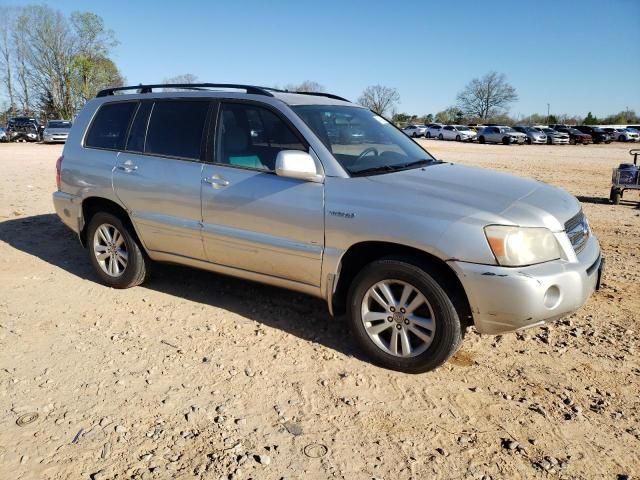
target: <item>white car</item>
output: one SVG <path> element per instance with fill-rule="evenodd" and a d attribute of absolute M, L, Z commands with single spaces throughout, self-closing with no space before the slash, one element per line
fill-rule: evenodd
<path fill-rule="evenodd" d="M 477 135 L 476 132 L 469 127 L 460 125 L 448 125 L 443 127 L 437 137 L 441 140 L 472 141 L 476 138 Z"/>
<path fill-rule="evenodd" d="M 436 123 L 427 125 L 426 135 L 426 138 L 437 138 L 440 133 L 443 126 L 442 124 L 434 124 Z"/>
<path fill-rule="evenodd" d="M 420 137 L 424 137 L 426 135 L 427 127 L 424 125 L 419 125 L 410 125 L 404 128 L 403 132 L 407 135 L 414 138 Z"/>
<path fill-rule="evenodd" d="M 629 128 L 621 129 L 616 133 L 615 139 L 619 141 L 634 142 L 640 141 L 640 134 L 637 130 Z"/>

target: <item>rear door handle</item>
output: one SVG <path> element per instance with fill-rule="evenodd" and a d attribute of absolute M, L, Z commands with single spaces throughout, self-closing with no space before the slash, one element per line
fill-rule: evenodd
<path fill-rule="evenodd" d="M 204 177 L 203 180 L 206 183 L 211 185 L 215 188 L 220 188 L 228 186 L 230 182 L 227 180 L 216 175 L 209 177 Z"/>
<path fill-rule="evenodd" d="M 118 169 L 125 172 L 126 173 L 130 173 L 138 169 L 138 166 L 133 163 L 132 161 L 128 160 L 117 166 Z"/>

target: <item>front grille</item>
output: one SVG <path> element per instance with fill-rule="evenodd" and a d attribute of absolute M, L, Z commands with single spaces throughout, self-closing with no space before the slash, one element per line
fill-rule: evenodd
<path fill-rule="evenodd" d="M 588 223 L 582 211 L 579 212 L 565 223 L 565 230 L 576 253 L 580 253 L 585 247 L 590 234 Z"/>

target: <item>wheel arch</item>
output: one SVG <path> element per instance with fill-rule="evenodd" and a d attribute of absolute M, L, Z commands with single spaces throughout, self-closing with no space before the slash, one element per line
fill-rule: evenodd
<path fill-rule="evenodd" d="M 102 197 L 86 197 L 82 203 L 82 228 L 80 232 L 80 240 L 83 246 L 86 246 L 86 236 L 87 228 L 93 217 L 96 213 L 103 212 L 110 213 L 116 216 L 129 228 L 131 233 L 141 246 L 143 245 L 133 224 L 128 213 L 123 206 L 112 200 Z"/>
<path fill-rule="evenodd" d="M 332 311 L 336 314 L 344 314 L 346 310 L 348 290 L 355 276 L 368 264 L 376 260 L 387 258 L 407 260 L 433 274 L 449 296 L 455 306 L 463 326 L 473 325 L 472 312 L 465 290 L 457 275 L 445 261 L 420 249 L 400 244 L 380 241 L 366 241 L 352 245 L 342 256 L 339 263 L 334 292 L 330 297 Z"/>

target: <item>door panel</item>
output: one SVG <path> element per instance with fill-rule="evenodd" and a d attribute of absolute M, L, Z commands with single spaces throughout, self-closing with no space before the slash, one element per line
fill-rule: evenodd
<path fill-rule="evenodd" d="M 272 173 L 219 165 L 204 165 L 201 184 L 202 192 L 203 239 L 207 257 L 212 262 L 318 286 L 320 282 L 324 230 L 323 184 L 279 177 Z"/>
<path fill-rule="evenodd" d="M 201 236 L 201 224 L 200 183 L 203 164 L 198 162 L 144 155 L 127 152 L 121 152 L 118 156 L 117 164 L 113 175 L 115 192 L 126 207 L 147 249 L 153 251 L 165 252 L 200 259 L 205 259 Z"/>

